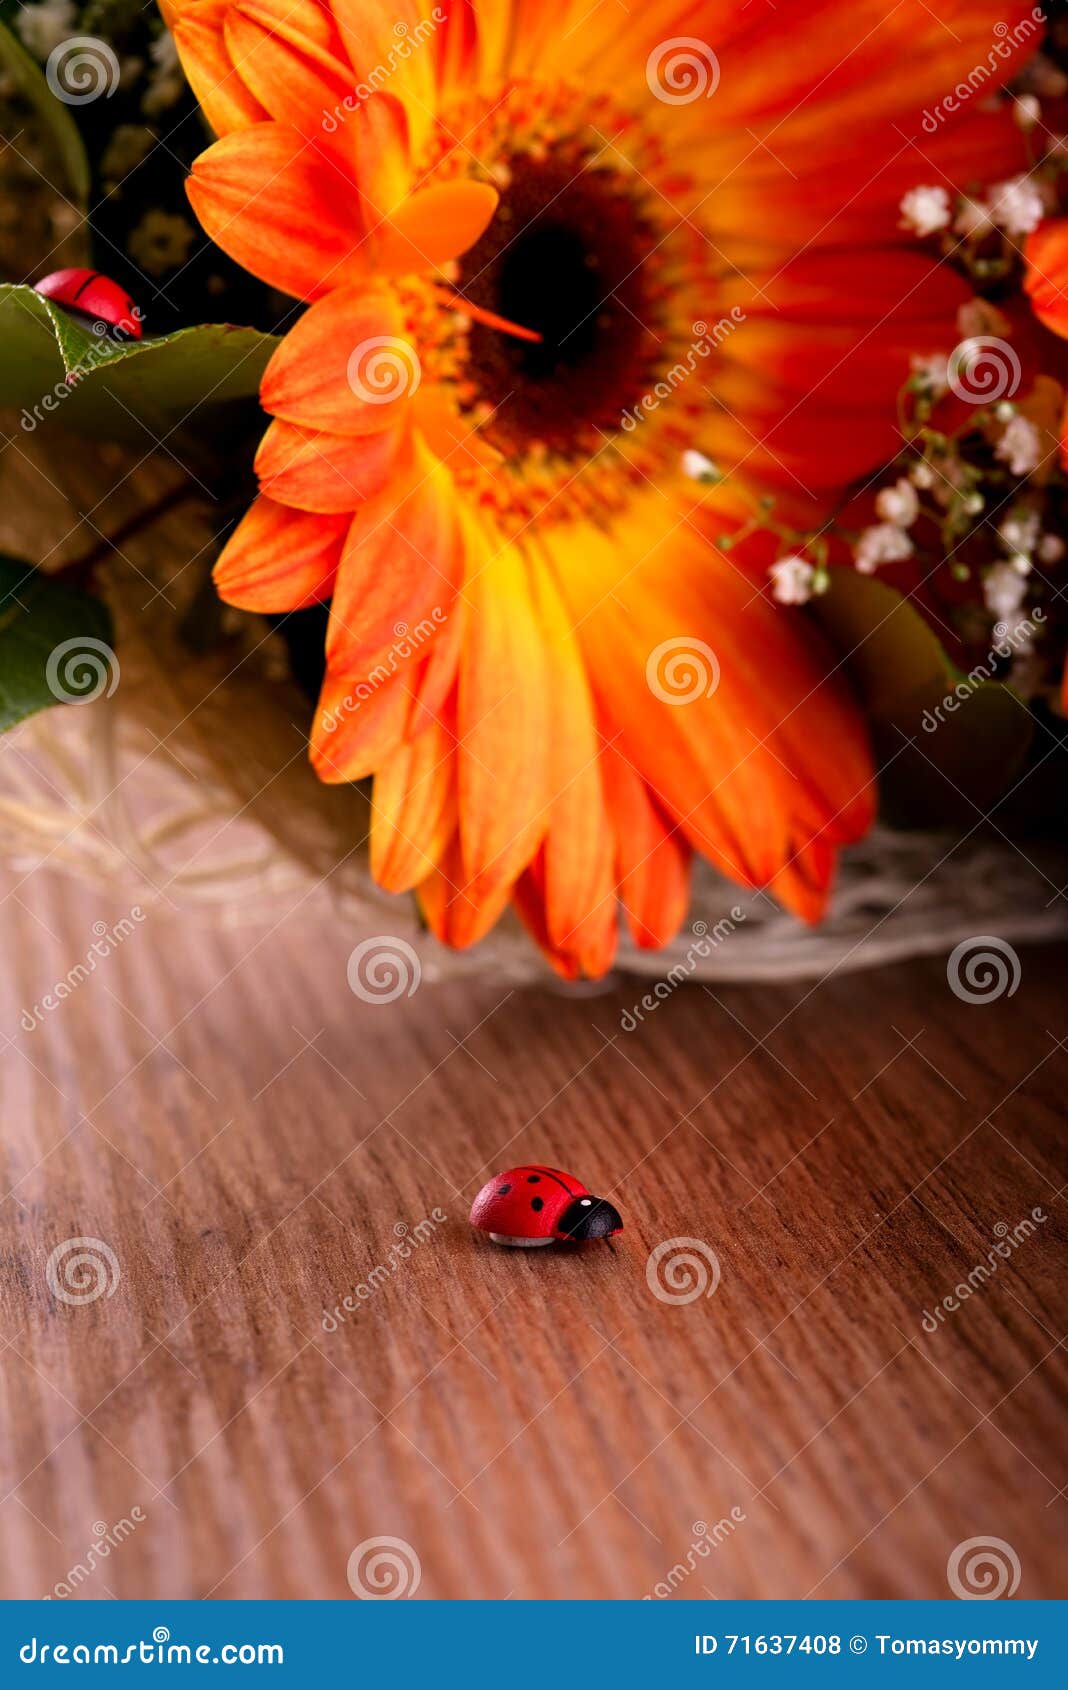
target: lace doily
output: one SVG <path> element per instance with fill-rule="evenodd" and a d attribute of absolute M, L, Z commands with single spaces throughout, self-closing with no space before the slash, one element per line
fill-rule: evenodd
<path fill-rule="evenodd" d="M 369 932 L 398 937 L 413 947 L 427 978 L 460 971 L 495 973 L 519 982 L 547 979 L 547 967 L 515 919 L 507 918 L 481 946 L 464 954 L 448 953 L 420 929 L 413 899 L 390 897 L 372 884 L 367 863 L 368 801 L 361 789 L 322 787 L 306 758 L 307 704 L 284 677 L 281 652 L 259 622 L 241 624 L 232 641 L 208 658 L 194 659 L 177 638 L 172 612 L 145 613 L 144 589 L 118 581 L 110 589 L 120 666 L 113 696 L 35 716 L 0 741 L 0 854 L 24 872 L 46 862 L 94 879 L 143 904 L 159 897 L 210 920 L 230 923 L 276 917 L 284 902 L 329 897 L 356 939 Z M 785 981 L 950 950 L 964 938 L 991 932 L 1010 942 L 1068 936 L 1068 899 L 1060 896 L 1056 859 L 977 833 L 967 838 L 881 830 L 843 855 L 830 917 L 818 929 L 806 929 L 763 894 L 746 893 L 699 863 L 688 923 L 668 950 L 652 954 L 623 943 L 619 968 L 672 980 Z"/>

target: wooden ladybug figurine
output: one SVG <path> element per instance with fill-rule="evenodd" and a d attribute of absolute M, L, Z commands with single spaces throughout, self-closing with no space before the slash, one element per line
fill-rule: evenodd
<path fill-rule="evenodd" d="M 470 1213 L 471 1225 L 489 1234 L 493 1242 L 504 1246 L 535 1247 L 558 1241 L 582 1242 L 613 1237 L 624 1227 L 617 1209 L 605 1200 L 593 1196 L 579 1180 L 561 1170 L 537 1165 L 507 1169 L 487 1182 L 476 1197 Z"/>
<path fill-rule="evenodd" d="M 35 284 L 35 291 L 59 305 L 101 334 L 117 340 L 142 339 L 141 314 L 132 300 L 119 285 L 101 273 L 89 269 L 69 268 L 52 273 Z"/>

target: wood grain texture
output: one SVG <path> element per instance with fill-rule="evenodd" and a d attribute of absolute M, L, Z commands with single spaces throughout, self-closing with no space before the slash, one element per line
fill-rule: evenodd
<path fill-rule="evenodd" d="M 361 1003 L 346 986 L 346 959 L 357 940 L 319 899 L 278 909 L 269 926 L 225 930 L 157 904 L 115 953 L 31 1032 L 20 1019 L 128 907 L 53 874 L 4 874 L 0 1340 L 2 1597 L 44 1595 L 84 1560 L 97 1523 L 146 1518 L 75 1591 L 84 1597 L 346 1597 L 349 1553 L 369 1537 L 403 1538 L 420 1561 L 419 1597 L 640 1597 L 666 1581 L 680 1596 L 942 1596 L 954 1545 L 991 1534 L 1013 1545 L 1025 1597 L 1068 1595 L 1055 1541 L 1064 1524 L 1063 1349 L 1065 1015 L 1063 951 L 1024 951 L 1017 995 L 980 1007 L 956 999 L 938 960 L 790 989 L 678 990 L 629 1034 L 620 1019 L 642 986 L 578 998 L 469 981 L 428 985 L 389 1005 Z M 470 1233 L 466 1209 L 490 1171 L 530 1158 L 568 1167 L 620 1206 L 627 1228 L 617 1246 L 508 1253 Z M 718 1290 L 683 1305 L 657 1300 L 646 1278 L 650 1250 L 680 1236 L 705 1242 L 722 1266 Z M 45 1264 L 64 1239 L 102 1239 L 119 1263 L 118 1289 L 81 1307 L 50 1292 Z M 1009 1229 L 1037 1208 L 1049 1218 L 932 1334 L 921 1321 Z M 691 1547 L 735 1509 L 731 1527 L 707 1556 Z M 349 1295 L 357 1309 L 325 1331 L 322 1316 Z"/>

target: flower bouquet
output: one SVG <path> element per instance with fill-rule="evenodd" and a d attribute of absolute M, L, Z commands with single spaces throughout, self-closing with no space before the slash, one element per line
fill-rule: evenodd
<path fill-rule="evenodd" d="M 776 977 L 933 948 L 985 929 L 1023 938 L 1065 930 L 1057 862 L 1065 824 L 1066 487 L 1063 442 L 1068 295 L 1068 31 L 1061 4 L 783 1 L 774 9 L 663 0 L 627 12 L 562 0 L 161 0 L 159 13 L 121 0 L 0 2 L 5 214 L 0 232 L 0 404 L 8 415 L 0 586 L 0 727 L 16 729 L 0 786 L 0 839 L 9 853 L 65 859 L 236 905 L 302 878 L 482 966 L 485 951 L 523 971 L 538 951 L 569 981 L 627 966 Z M 40 542 L 34 489 L 42 475 L 95 532 L 80 554 Z"/>

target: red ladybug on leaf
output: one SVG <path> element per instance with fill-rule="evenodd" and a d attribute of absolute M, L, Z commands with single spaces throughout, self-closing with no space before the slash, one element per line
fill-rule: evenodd
<path fill-rule="evenodd" d="M 476 1197 L 470 1213 L 471 1225 L 488 1234 L 496 1244 L 534 1248 L 557 1241 L 585 1242 L 614 1236 L 624 1228 L 619 1212 L 608 1201 L 593 1196 L 579 1180 L 560 1170 L 534 1164 L 504 1171 L 488 1181 Z"/>
<path fill-rule="evenodd" d="M 132 300 L 119 285 L 104 275 L 89 269 L 69 268 L 52 273 L 35 284 L 35 291 L 63 307 L 75 317 L 83 319 L 97 332 L 113 338 L 138 340 L 142 338 L 141 314 Z"/>

